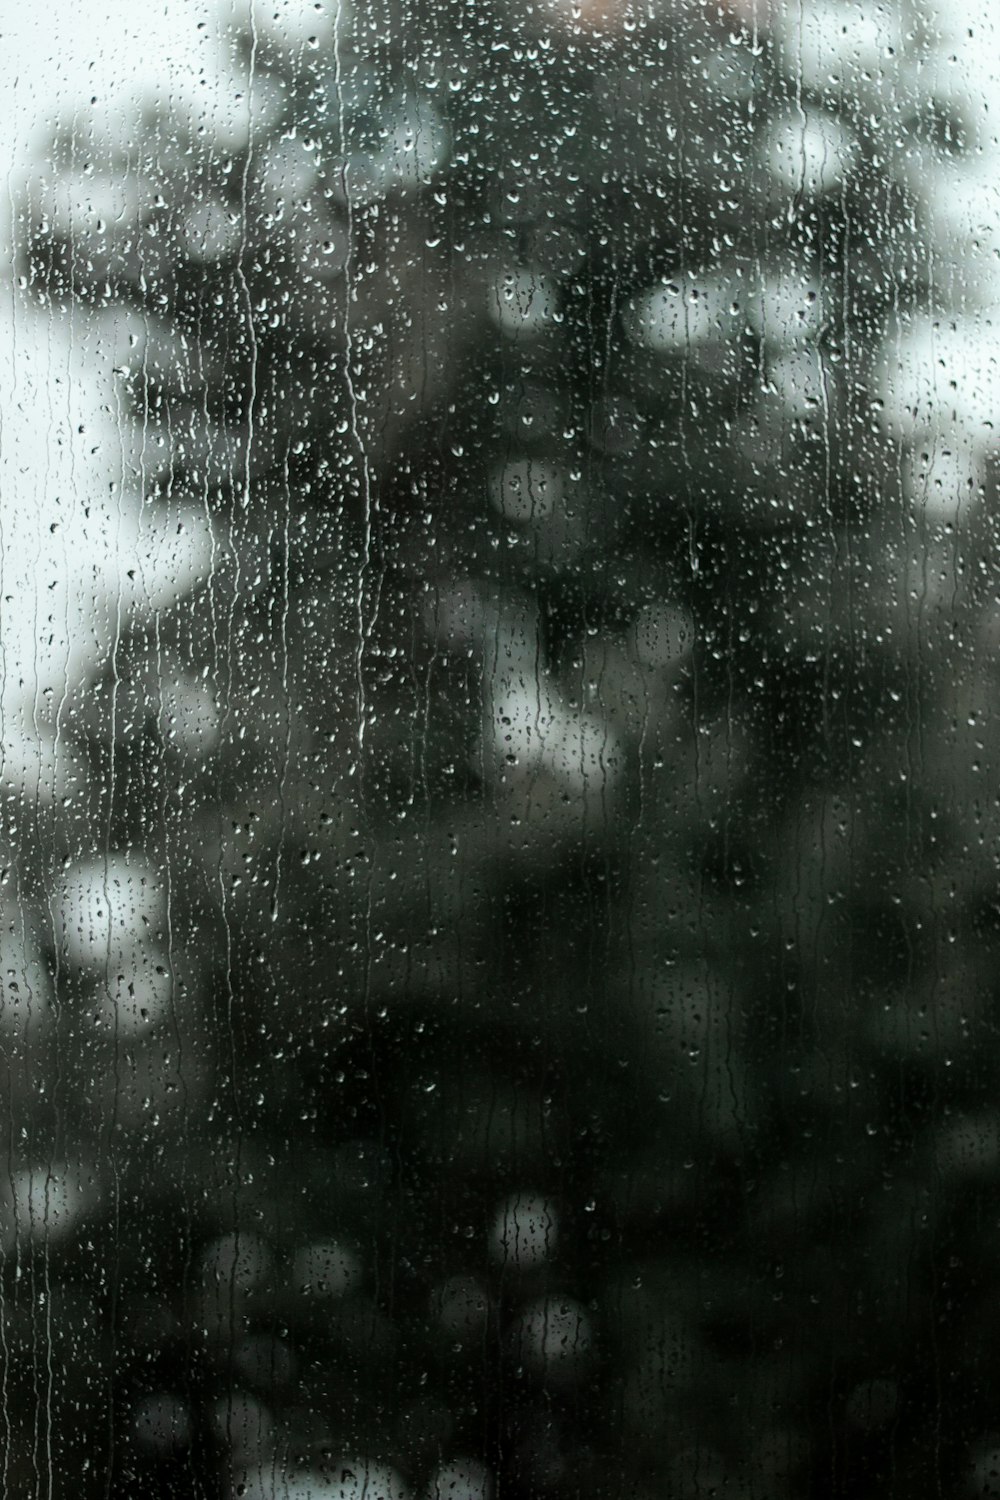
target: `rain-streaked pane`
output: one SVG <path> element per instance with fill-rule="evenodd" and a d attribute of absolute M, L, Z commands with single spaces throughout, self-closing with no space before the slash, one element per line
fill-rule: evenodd
<path fill-rule="evenodd" d="M 0 28 L 5 246 L 0 304 L 0 1111 L 0 1493 L 26 1500 L 195 1496 L 210 1500 L 667 1500 L 1000 1495 L 995 1308 L 1000 1290 L 1000 921 L 1000 468 L 1000 15 L 979 0 L 187 0 L 85 0 L 45 14 L 11 7 Z"/>

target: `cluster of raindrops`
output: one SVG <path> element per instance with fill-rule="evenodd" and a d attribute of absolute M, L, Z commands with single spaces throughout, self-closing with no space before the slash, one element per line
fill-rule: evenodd
<path fill-rule="evenodd" d="M 239 96 L 208 119 L 181 104 L 68 134 L 30 195 L 25 307 L 76 308 L 108 404 L 101 497 L 58 516 L 40 554 L 54 577 L 74 554 L 88 581 L 81 610 L 61 577 L 61 648 L 26 687 L 4 682 L 3 1045 L 11 1107 L 2 1223 L 5 1377 L 48 1405 L 20 1444 L 35 1466 L 74 1451 L 58 1411 L 112 1412 L 114 1482 L 127 1494 L 156 1472 L 179 1493 L 205 1473 L 226 1500 L 492 1500 L 494 1494 L 610 1493 L 792 1495 L 815 1483 L 990 1486 L 996 1466 L 980 1278 L 989 1277 L 999 1129 L 992 1101 L 997 857 L 994 476 L 996 241 L 991 20 L 985 5 L 626 5 L 479 7 L 278 6 L 238 42 Z M 44 1311 L 58 1282 L 59 1337 Z"/>

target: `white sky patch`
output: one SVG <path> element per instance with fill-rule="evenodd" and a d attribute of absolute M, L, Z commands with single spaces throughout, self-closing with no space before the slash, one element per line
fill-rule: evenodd
<path fill-rule="evenodd" d="M 5 249 L 0 274 L 0 735 L 3 746 L 2 780 L 43 797 L 65 794 L 73 763 L 53 748 L 59 704 L 105 661 L 115 635 L 133 611 L 161 607 L 205 570 L 208 540 L 141 511 L 141 484 L 127 468 L 129 435 L 118 418 L 120 397 L 111 373 L 109 320 L 76 306 L 44 308 L 18 283 L 12 267 L 14 243 L 22 238 L 25 203 L 40 201 L 39 182 L 53 173 L 47 162 L 56 128 L 69 123 L 80 143 L 103 141 L 105 151 L 139 104 L 154 99 L 194 111 L 210 121 L 233 113 L 233 89 L 220 84 L 226 39 L 219 13 L 204 0 L 139 7 L 127 0 L 56 0 L 41 23 L 31 6 L 6 6 L 0 31 L 0 166 L 6 189 L 0 196 L 0 228 Z"/>

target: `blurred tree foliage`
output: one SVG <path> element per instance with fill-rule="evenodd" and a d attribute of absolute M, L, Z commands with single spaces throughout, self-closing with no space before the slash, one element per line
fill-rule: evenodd
<path fill-rule="evenodd" d="M 132 474 L 172 535 L 208 528 L 209 575 L 139 624 L 123 618 L 105 679 L 68 700 L 62 726 L 84 769 L 72 815 L 26 802 L 5 983 L 8 1180 L 2 1305 L 6 1485 L 10 1495 L 441 1497 L 744 1497 L 992 1494 L 1000 1129 L 996 1100 L 997 797 L 995 475 L 949 421 L 977 380 L 966 368 L 907 402 L 917 334 L 969 314 L 972 248 L 928 217 L 928 182 L 976 158 L 984 130 L 941 81 L 950 39 L 929 10 L 725 6 L 361 0 L 351 15 L 321 4 L 305 29 L 262 8 L 239 44 L 247 124 L 224 141 L 208 121 L 155 110 L 113 148 L 75 136 L 56 143 L 46 211 L 32 213 L 26 273 L 38 298 L 93 308 L 98 345 L 120 378 Z"/>

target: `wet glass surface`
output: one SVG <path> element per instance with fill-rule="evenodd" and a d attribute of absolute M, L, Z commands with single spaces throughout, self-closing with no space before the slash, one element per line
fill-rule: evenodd
<path fill-rule="evenodd" d="M 10 18 L 2 121 L 9 244 L 0 315 L 0 1087 L 0 1492 L 15 1497 L 205 1496 L 205 1500 L 665 1500 L 1000 1495 L 994 1323 L 1000 1286 L 998 471 L 1000 261 L 998 16 L 984 1 L 380 0 L 168 4 L 154 15 L 90 0 L 69 15 Z"/>

